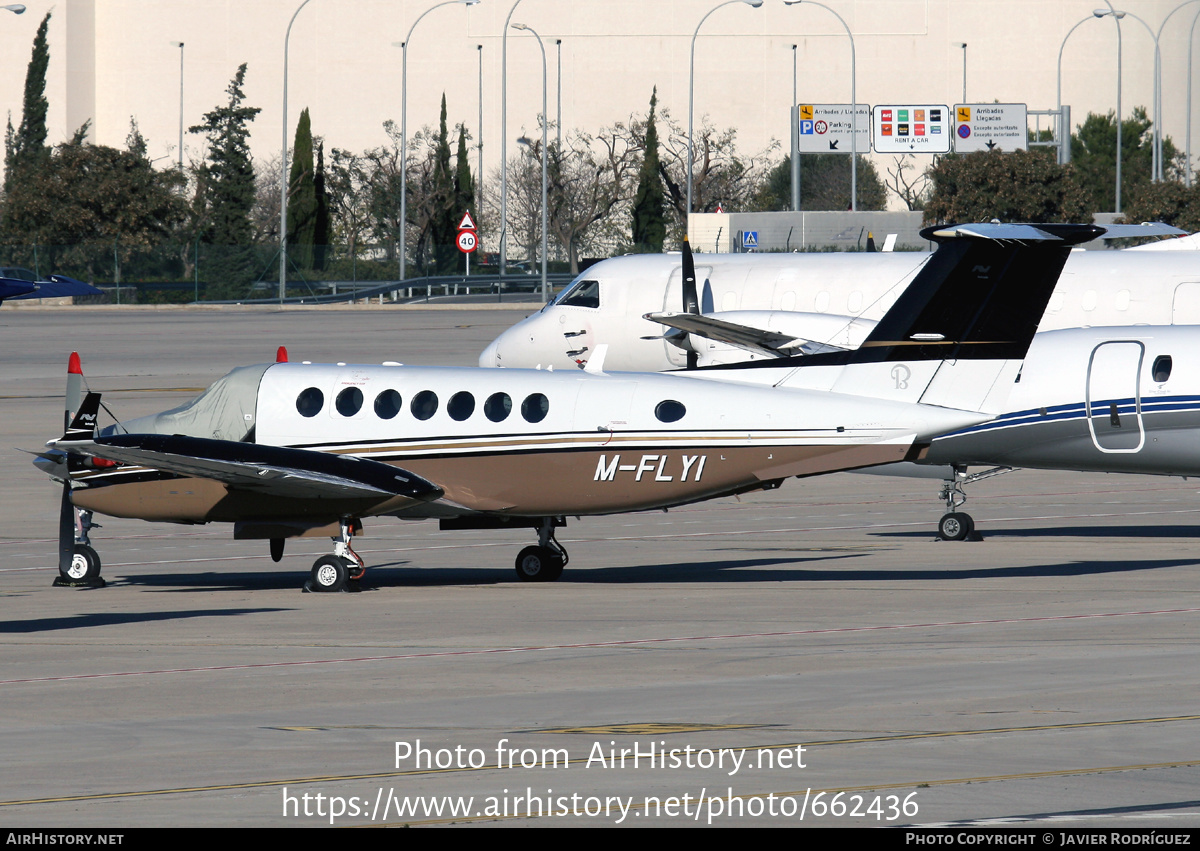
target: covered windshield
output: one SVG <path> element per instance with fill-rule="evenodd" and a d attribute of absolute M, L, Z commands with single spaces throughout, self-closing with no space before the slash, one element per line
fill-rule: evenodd
<path fill-rule="evenodd" d="M 198 397 L 174 409 L 130 420 L 105 428 L 100 432 L 101 436 L 116 434 L 173 434 L 232 441 L 243 441 L 249 438 L 254 427 L 259 384 L 264 373 L 273 364 L 263 364 L 238 368 L 215 382 Z"/>

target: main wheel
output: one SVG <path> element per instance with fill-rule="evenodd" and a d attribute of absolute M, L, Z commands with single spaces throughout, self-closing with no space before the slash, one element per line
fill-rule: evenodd
<path fill-rule="evenodd" d="M 101 562 L 95 550 L 88 545 L 76 544 L 70 564 L 65 571 L 59 570 L 62 578 L 68 581 L 80 581 L 96 579 L 101 573 Z"/>
<path fill-rule="evenodd" d="M 328 555 L 319 559 L 314 563 L 311 573 L 311 583 L 314 590 L 324 592 L 336 592 L 344 590 L 349 577 L 349 566 L 346 560 L 334 555 Z"/>
<path fill-rule="evenodd" d="M 555 581 L 561 577 L 564 565 L 562 557 L 551 548 L 534 545 L 523 548 L 516 559 L 516 569 L 518 576 L 522 581 L 539 582 Z"/>
<path fill-rule="evenodd" d="M 943 516 L 939 522 L 938 527 L 939 536 L 946 540 L 957 541 L 966 540 L 974 529 L 973 521 L 969 514 L 954 511 Z"/>

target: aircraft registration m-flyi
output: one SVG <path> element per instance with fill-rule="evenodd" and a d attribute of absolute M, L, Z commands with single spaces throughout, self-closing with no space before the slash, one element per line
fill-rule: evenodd
<path fill-rule="evenodd" d="M 1095 238 L 1104 229 L 1093 225 L 975 225 L 927 230 L 940 247 L 858 348 L 678 373 L 605 373 L 602 354 L 591 359 L 586 370 L 503 370 L 277 362 L 235 369 L 186 406 L 98 429 L 100 394 L 81 396 L 79 359 L 72 357 L 67 396 L 69 426 L 34 462 L 63 486 L 59 550 L 61 581 L 97 581 L 101 562 L 88 537 L 92 513 L 182 523 L 232 522 L 236 539 L 269 539 L 272 557 L 281 559 L 285 538 L 307 535 L 334 538 L 334 552 L 315 561 L 308 586 L 316 590 L 342 590 L 366 571 L 350 542 L 364 517 L 437 518 L 445 529 L 530 526 L 539 538 L 515 559 L 521 580 L 557 580 L 568 558 L 554 534 L 567 517 L 665 508 L 779 485 L 785 479 L 914 459 L 938 436 L 985 424 L 1003 412 L 1040 319 L 1072 245 Z"/>

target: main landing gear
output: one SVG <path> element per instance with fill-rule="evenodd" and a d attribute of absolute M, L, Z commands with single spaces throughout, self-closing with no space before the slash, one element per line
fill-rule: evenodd
<path fill-rule="evenodd" d="M 1012 467 L 996 467 L 979 473 L 967 475 L 965 465 L 953 465 L 954 478 L 945 482 L 938 497 L 946 503 L 947 513 L 939 520 L 937 536 L 939 540 L 956 541 L 970 540 L 979 541 L 984 540 L 975 530 L 974 520 L 969 514 L 957 510 L 966 502 L 966 495 L 962 486 L 1013 471 Z"/>
<path fill-rule="evenodd" d="M 352 549 L 351 540 L 358 522 L 350 518 L 343 518 L 340 522 L 340 536 L 335 541 L 334 553 L 317 559 L 312 568 L 310 579 L 305 583 L 304 590 L 321 592 L 358 591 L 358 582 L 365 573 L 366 567 L 362 558 Z"/>
<path fill-rule="evenodd" d="M 567 552 L 555 539 L 555 527 L 565 525 L 565 521 L 560 518 L 544 518 L 539 528 L 539 544 L 526 547 L 520 551 L 515 564 L 517 575 L 522 581 L 533 582 L 549 582 L 558 580 L 569 560 Z"/>
<path fill-rule="evenodd" d="M 91 528 L 99 528 L 99 524 L 92 523 L 92 512 L 70 506 L 63 511 L 69 510 L 74 517 L 64 519 L 73 529 L 67 527 L 62 534 L 72 541 L 68 552 L 69 558 L 60 558 L 59 575 L 54 582 L 55 586 L 85 587 L 105 587 L 106 583 L 100 575 L 102 564 L 97 553 L 90 543 L 88 533 Z"/>

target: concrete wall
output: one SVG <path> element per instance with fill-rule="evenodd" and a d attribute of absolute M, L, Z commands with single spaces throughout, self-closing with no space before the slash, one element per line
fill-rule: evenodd
<path fill-rule="evenodd" d="M 922 212 L 782 212 L 693 214 L 689 225 L 689 240 L 694 250 L 709 253 L 734 253 L 743 250 L 739 235 L 745 232 L 757 232 L 759 252 L 827 249 L 852 250 L 865 248 L 868 233 L 873 233 L 877 247 L 881 247 L 888 233 L 897 233 L 897 250 L 906 247 L 926 250 L 930 245 L 918 235 L 922 225 Z"/>

